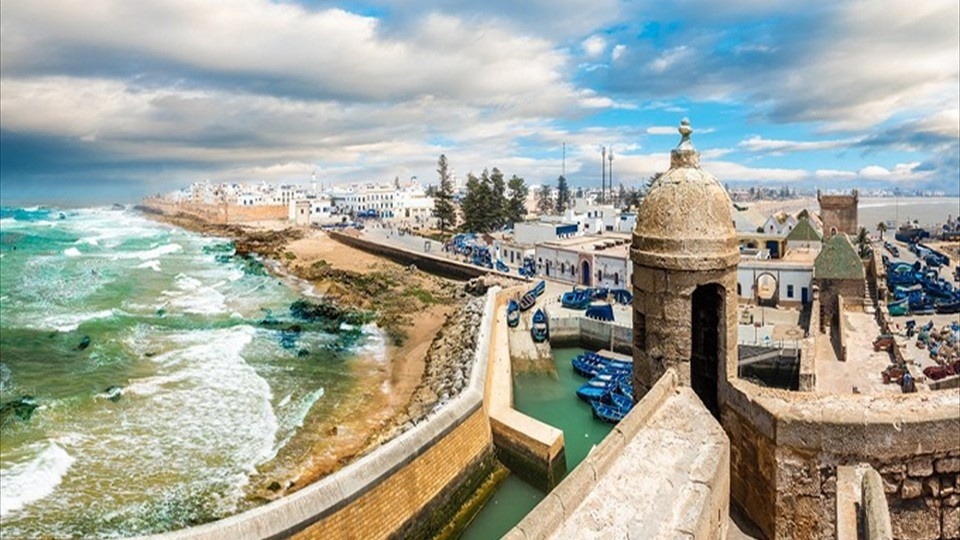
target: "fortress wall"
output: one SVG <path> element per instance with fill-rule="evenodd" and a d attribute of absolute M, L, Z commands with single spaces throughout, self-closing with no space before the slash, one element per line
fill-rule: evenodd
<path fill-rule="evenodd" d="M 185 214 L 204 221 L 221 224 L 273 220 L 288 220 L 288 207 L 284 205 L 269 205 L 243 206 L 223 204 L 203 204 L 188 202 L 178 202 L 155 198 L 143 200 L 141 206 L 166 215 Z"/>
<path fill-rule="evenodd" d="M 599 350 L 604 349 L 632 356 L 632 349 L 633 329 L 629 327 L 579 316 L 580 317 L 551 317 L 549 322 L 550 334 L 550 343 L 554 346 L 583 346 Z"/>
<path fill-rule="evenodd" d="M 677 428 L 691 421 L 691 417 L 658 414 L 661 409 L 684 392 L 695 401 L 691 390 L 678 388 L 679 378 L 674 369 L 668 369 L 631 411 L 589 455 L 513 529 L 504 537 L 511 540 L 569 537 L 569 528 L 574 526 L 592 510 L 580 507 L 608 473 L 617 468 L 615 484 L 621 482 L 624 454 L 629 446 L 642 439 L 641 444 L 650 444 L 650 451 L 655 452 L 662 437 L 676 438 L 694 433 L 698 440 L 690 444 L 702 452 L 690 470 L 675 470 L 670 467 L 658 467 L 655 455 L 643 463 L 631 462 L 627 468 L 636 471 L 635 481 L 639 490 L 649 489 L 661 494 L 665 493 L 649 486 L 658 486 L 680 497 L 667 503 L 668 511 L 656 510 L 650 513 L 652 508 L 664 508 L 656 496 L 645 498 L 641 495 L 645 509 L 623 508 L 628 512 L 636 510 L 635 519 L 656 516 L 658 521 L 634 521 L 629 532 L 631 538 L 725 538 L 729 487 L 729 457 L 726 437 L 698 401 L 695 410 L 715 426 L 715 433 Z M 660 416 L 659 425 L 653 426 L 654 416 Z M 619 502 L 611 500 L 611 506 Z"/>
<path fill-rule="evenodd" d="M 467 280 L 489 274 L 506 275 L 492 270 L 473 265 L 464 264 L 453 260 L 424 253 L 419 253 L 396 247 L 383 244 L 333 231 L 329 231 L 328 235 L 335 240 L 346 245 L 383 257 L 403 265 L 415 264 L 418 269 L 440 276 L 458 280 Z M 519 280 L 521 278 L 509 276 Z"/>
<path fill-rule="evenodd" d="M 888 501 L 895 538 L 953 538 L 960 535 L 960 416 L 956 395 L 951 392 L 870 396 L 853 394 L 828 395 L 763 388 L 736 379 L 721 386 L 722 422 L 731 439 L 732 497 L 770 538 L 834 538 L 837 466 L 867 463 L 879 471 Z"/>
<path fill-rule="evenodd" d="M 507 293 L 498 294 L 493 326 L 485 402 L 488 412 L 498 459 L 512 471 L 532 483 L 548 490 L 556 485 L 566 472 L 565 443 L 562 431 L 513 409 L 513 379 L 506 318 Z"/>
<path fill-rule="evenodd" d="M 478 330 L 477 349 L 469 383 L 462 393 L 424 421 L 337 472 L 276 501 L 212 523 L 154 536 L 160 540 L 189 539 L 344 538 L 430 537 L 448 525 L 451 519 L 492 471 L 494 466 L 492 437 L 489 422 L 483 406 L 495 296 L 499 289 L 495 287 L 488 292 L 483 321 Z"/>

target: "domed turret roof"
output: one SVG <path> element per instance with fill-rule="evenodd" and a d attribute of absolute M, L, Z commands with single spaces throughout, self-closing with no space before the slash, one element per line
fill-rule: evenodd
<path fill-rule="evenodd" d="M 740 257 L 732 210 L 732 203 L 724 188 L 715 177 L 700 168 L 699 154 L 690 142 L 691 127 L 685 118 L 679 128 L 681 142 L 671 153 L 671 166 L 652 186 L 640 205 L 637 216 L 637 224 L 633 234 L 633 261 L 646 266 L 683 270 L 703 270 L 727 268 L 736 265 Z"/>

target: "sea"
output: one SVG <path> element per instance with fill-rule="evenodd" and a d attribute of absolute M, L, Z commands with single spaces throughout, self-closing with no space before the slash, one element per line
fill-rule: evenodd
<path fill-rule="evenodd" d="M 362 362 L 386 362 L 386 345 L 381 331 L 375 325 L 298 325 L 293 333 L 290 304 L 312 293 L 304 285 L 266 273 L 258 262 L 236 258 L 228 240 L 203 236 L 149 220 L 136 210 L 116 207 L 74 209 L 0 207 L 0 402 L 10 404 L 26 398 L 37 406 L 28 416 L 4 413 L 0 445 L 0 538 L 120 537 L 168 531 L 221 518 L 264 503 L 261 487 L 271 479 L 297 478 L 296 468 L 319 436 L 306 427 L 318 418 L 355 405 L 367 392 L 355 369 Z"/>

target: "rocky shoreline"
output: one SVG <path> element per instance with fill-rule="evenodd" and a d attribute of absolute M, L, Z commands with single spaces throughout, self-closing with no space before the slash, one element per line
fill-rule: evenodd
<path fill-rule="evenodd" d="M 300 471 L 289 478 L 279 478 L 270 472 L 253 479 L 253 498 L 273 499 L 301 488 L 331 473 L 411 428 L 459 394 L 466 386 L 475 356 L 477 333 L 483 313 L 484 293 L 495 280 L 478 279 L 465 283 L 438 277 L 376 257 L 364 269 L 350 268 L 308 252 L 304 245 L 313 242 L 334 242 L 316 231 L 277 224 L 274 228 L 213 224 L 186 214 L 172 216 L 140 207 L 143 212 L 154 219 L 198 233 L 229 238 L 234 242 L 236 256 L 264 258 L 267 269 L 276 274 L 293 276 L 308 283 L 332 306 L 369 311 L 389 339 L 390 380 L 394 395 L 381 396 L 376 392 L 364 391 L 371 401 L 351 419 L 318 419 L 303 426 L 322 434 L 329 442 L 313 450 Z M 425 320 L 441 318 L 435 326 L 429 326 Z M 338 245 L 331 248 L 337 252 L 351 249 Z"/>

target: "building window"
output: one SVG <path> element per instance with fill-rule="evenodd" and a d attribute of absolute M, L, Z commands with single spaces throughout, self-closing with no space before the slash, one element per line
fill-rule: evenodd
<path fill-rule="evenodd" d="M 787 285 L 787 297 L 789 298 L 793 298 L 794 296 L 794 286 L 792 285 Z"/>

